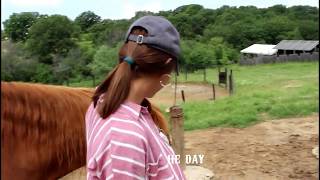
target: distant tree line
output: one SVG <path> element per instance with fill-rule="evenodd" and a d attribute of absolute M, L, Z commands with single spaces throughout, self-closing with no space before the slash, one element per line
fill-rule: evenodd
<path fill-rule="evenodd" d="M 145 11 L 136 12 L 135 16 L 130 19 L 113 20 L 103 19 L 98 15 L 90 11 L 83 12 L 73 20 L 63 15 L 48 15 L 31 12 L 13 13 L 3 24 L 5 29 L 1 31 L 1 41 L 2 45 L 1 54 L 1 79 L 7 81 L 23 81 L 59 84 L 66 82 L 94 78 L 101 79 L 117 64 L 117 56 L 119 48 L 123 44 L 124 36 L 130 24 L 139 17 L 146 15 L 160 15 L 169 19 L 177 28 L 181 36 L 182 54 L 180 58 L 180 63 L 183 70 L 190 71 L 238 62 L 240 50 L 254 43 L 261 43 L 276 44 L 283 39 L 292 39 L 319 40 L 319 8 L 309 6 L 293 6 L 288 8 L 282 5 L 277 5 L 267 8 L 259 8 L 252 6 L 243 6 L 237 7 L 223 6 L 217 9 L 208 9 L 196 4 L 192 4 L 179 7 L 173 10 L 163 11 L 156 13 Z"/>

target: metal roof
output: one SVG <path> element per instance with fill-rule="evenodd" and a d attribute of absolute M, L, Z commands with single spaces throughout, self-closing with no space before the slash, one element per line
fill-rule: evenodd
<path fill-rule="evenodd" d="M 277 53 L 278 50 L 276 49 L 272 49 L 277 45 L 261 44 L 254 44 L 240 51 L 242 53 L 253 54 L 268 55 L 272 55 L 276 53 Z"/>
<path fill-rule="evenodd" d="M 299 40 L 283 40 L 277 44 L 274 48 L 274 49 L 289 50 L 296 50 L 309 51 L 315 48 L 319 43 L 319 41 Z"/>

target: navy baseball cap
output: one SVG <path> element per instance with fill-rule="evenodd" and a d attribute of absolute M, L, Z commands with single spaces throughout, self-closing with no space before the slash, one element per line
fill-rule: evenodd
<path fill-rule="evenodd" d="M 143 16 L 132 23 L 126 34 L 125 41 L 133 41 L 139 44 L 145 44 L 151 47 L 158 49 L 167 53 L 175 57 L 176 61 L 176 72 L 178 75 L 178 60 L 180 53 L 180 37 L 179 33 L 170 21 L 161 16 Z M 147 32 L 148 36 L 130 34 L 134 27 L 140 27 L 144 28 Z"/>

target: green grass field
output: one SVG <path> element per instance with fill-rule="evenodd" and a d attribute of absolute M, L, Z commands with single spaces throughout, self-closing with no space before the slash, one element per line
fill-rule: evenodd
<path fill-rule="evenodd" d="M 319 111 L 318 103 L 319 93 L 319 88 L 318 63 L 296 63 L 274 64 L 251 66 L 233 66 L 229 67 L 233 70 L 235 85 L 235 94 L 229 97 L 214 101 L 196 102 L 187 102 L 182 106 L 185 114 L 185 129 L 190 130 L 197 129 L 220 126 L 237 127 L 245 127 L 262 120 L 282 118 L 306 116 Z M 188 76 L 193 81 L 198 81 L 203 79 L 201 72 Z M 209 80 L 217 83 L 217 70 L 209 70 L 209 77 L 215 77 Z"/>
<path fill-rule="evenodd" d="M 187 102 L 182 105 L 185 118 L 185 129 L 189 130 L 220 126 L 229 127 L 245 127 L 263 120 L 281 118 L 306 116 L 319 111 L 318 103 L 319 93 L 319 89 L 318 62 L 307 62 L 303 63 L 270 64 L 253 66 L 246 66 L 232 65 L 227 68 L 233 70 L 235 86 L 235 94 L 215 101 L 211 101 Z M 203 82 L 203 71 L 200 71 L 188 74 L 187 82 Z M 217 69 L 207 69 L 207 81 L 210 83 L 218 83 L 218 74 Z M 80 83 L 71 84 L 71 86 L 81 86 L 92 87 L 92 81 L 88 80 Z M 178 79 L 179 82 L 186 82 L 185 76 L 182 72 Z M 160 106 L 163 111 L 165 106 Z"/>

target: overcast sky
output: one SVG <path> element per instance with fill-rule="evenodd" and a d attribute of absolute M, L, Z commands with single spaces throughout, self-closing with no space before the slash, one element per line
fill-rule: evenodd
<path fill-rule="evenodd" d="M 173 0 L 159 0 L 155 1 L 147 0 L 1 0 L 1 22 L 6 21 L 12 13 L 27 12 L 38 12 L 41 14 L 59 14 L 68 16 L 72 20 L 81 13 L 89 10 L 100 16 L 104 19 L 116 19 L 129 18 L 133 17 L 136 11 L 146 10 L 154 12 L 157 12 L 161 10 L 172 10 L 182 5 L 193 4 L 200 4 L 206 8 L 215 9 L 224 5 L 235 6 L 242 6 L 253 5 L 260 8 L 274 6 L 272 5 L 281 4 L 289 7 L 295 5 L 307 5 L 319 7 L 319 0 L 244 0 Z"/>

